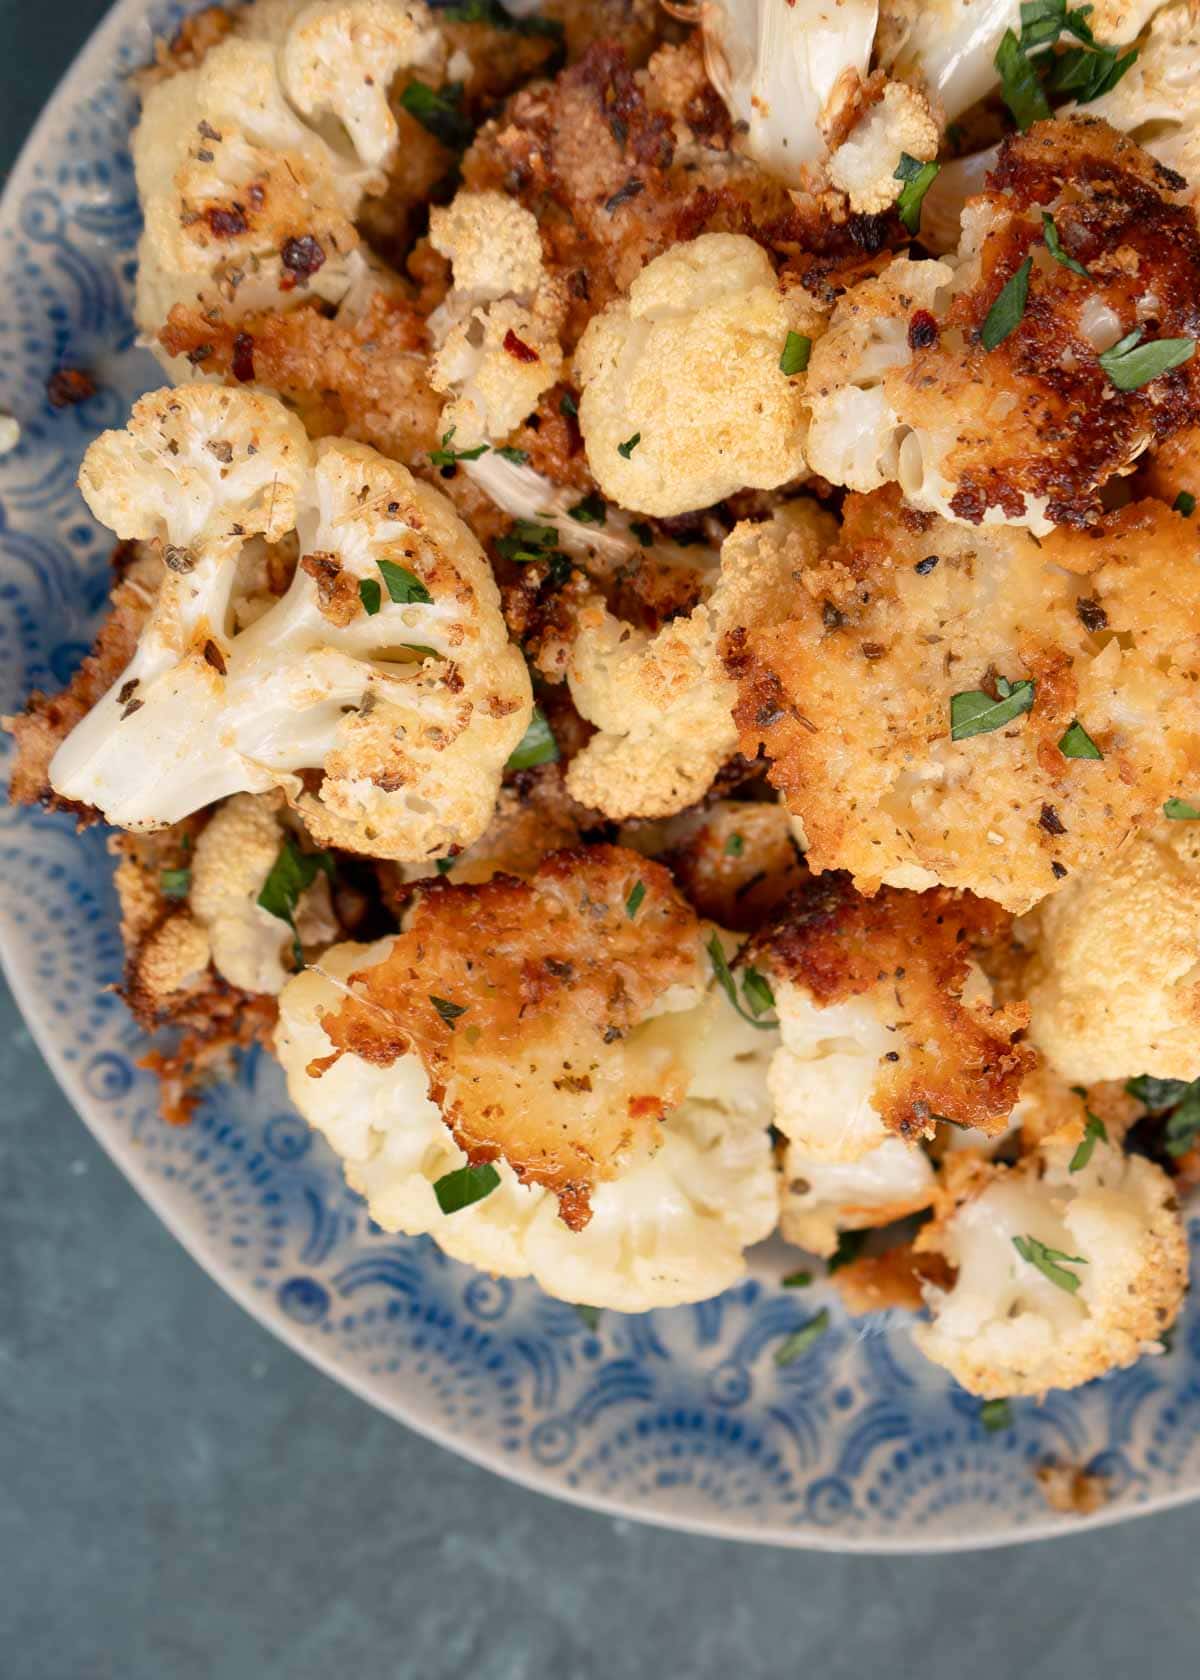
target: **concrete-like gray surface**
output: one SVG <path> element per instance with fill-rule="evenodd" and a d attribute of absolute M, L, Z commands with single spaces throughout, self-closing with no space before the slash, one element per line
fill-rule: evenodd
<path fill-rule="evenodd" d="M 1194 1673 L 1200 1642 L 1200 1506 L 1066 1541 L 959 1558 L 884 1560 L 827 1557 L 702 1541 L 601 1518 L 548 1502 L 468 1466 L 377 1415 L 286 1351 L 228 1301 L 161 1228 L 69 1110 L 0 988 L 0 1680 L 324 1680 L 347 1673 L 388 1680 L 755 1680 L 800 1674 L 847 1680 L 878 1674 L 928 1680 L 1063 1680 Z M 96 0 L 0 0 L 0 169 L 102 5 Z"/>

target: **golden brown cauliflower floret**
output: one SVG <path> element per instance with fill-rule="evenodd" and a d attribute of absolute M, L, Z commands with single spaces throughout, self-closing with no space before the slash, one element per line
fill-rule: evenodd
<path fill-rule="evenodd" d="M 1166 821 L 1130 840 L 1104 867 L 1075 879 L 1035 911 L 1028 933 L 1035 946 L 1026 981 L 1031 1013 L 1031 1035 L 1057 1071 L 1069 1081 L 1118 1080 L 1149 1072 L 1161 1077 L 1189 1081 L 1200 1076 L 1200 823 Z"/>
<path fill-rule="evenodd" d="M 861 294 L 852 288 L 835 311 L 828 331 L 814 347 L 806 386 L 813 417 L 807 447 L 812 470 L 863 491 L 897 479 L 911 504 L 969 524 L 1006 520 L 1044 533 L 1055 523 L 1088 524 L 1099 515 L 1099 489 L 1152 445 L 1200 415 L 1200 362 L 1188 349 L 1200 333 L 1200 236 L 1194 212 L 1180 197 L 1183 180 L 1102 122 L 1078 118 L 1040 124 L 1004 142 L 984 192 L 967 205 L 958 257 L 936 265 L 898 260 Z M 1101 362 L 1102 354 L 1157 340 L 1172 341 L 1178 353 L 1140 375 L 1128 362 Z M 1053 258 L 1043 217 L 1049 215 L 1072 268 Z M 1012 289 L 1001 307 L 1004 334 L 993 311 L 1009 284 L 1028 291 L 1024 306 Z"/>
<path fill-rule="evenodd" d="M 815 564 L 822 545 L 832 537 L 832 520 L 809 501 L 790 502 L 769 523 L 739 525 L 722 546 L 720 568 L 707 599 L 686 616 L 674 619 L 652 636 L 612 616 L 598 598 L 578 613 L 578 630 L 569 656 L 568 681 L 577 709 L 598 731 L 568 766 L 568 787 L 574 798 L 618 820 L 633 816 L 667 817 L 704 797 L 722 764 L 736 752 L 738 734 L 731 715 L 736 690 L 723 671 L 719 651 L 724 635 L 781 616 L 795 590 L 794 575 L 803 564 Z"/>
<path fill-rule="evenodd" d="M 1083 1115 L 1074 1117 L 1013 1169 L 961 1155 L 947 1162 L 943 1199 L 936 1218 L 917 1235 L 916 1250 L 942 1256 L 955 1271 L 953 1284 L 926 1290 L 933 1321 L 914 1330 L 916 1344 L 927 1357 L 946 1368 L 969 1391 L 986 1398 L 1043 1394 L 1050 1388 L 1073 1388 L 1111 1370 L 1134 1364 L 1174 1323 L 1187 1285 L 1188 1245 L 1173 1186 L 1159 1167 L 1093 1136 L 1090 1154 L 1081 1161 Z"/>
<path fill-rule="evenodd" d="M 362 973 L 340 1009 L 322 1022 L 335 1053 L 323 1066 L 348 1053 L 383 1067 L 412 1051 L 419 1056 L 455 1141 L 475 1163 L 503 1157 L 523 1181 L 542 1185 L 558 1194 L 563 1219 L 574 1229 L 587 1224 L 592 1188 L 617 1172 L 630 1151 L 653 1138 L 662 1116 L 682 1099 L 686 1082 L 670 1050 L 636 1031 L 653 1016 L 697 1004 L 709 974 L 700 925 L 662 867 L 618 848 L 602 846 L 550 857 L 527 882 L 501 875 L 481 885 L 457 887 L 443 880 L 426 886 L 386 958 Z"/>
<path fill-rule="evenodd" d="M 786 808 L 775 801 L 719 800 L 683 812 L 665 822 L 635 821 L 621 829 L 621 843 L 664 861 L 699 914 L 727 929 L 746 932 L 756 928 L 809 877 Z"/>
<path fill-rule="evenodd" d="M 803 826 L 810 866 L 848 869 L 859 886 L 945 884 L 968 888 L 1019 912 L 1105 858 L 1184 784 L 1200 740 L 1193 674 L 1200 651 L 1200 531 L 1159 503 L 1137 503 L 1110 518 L 1095 538 L 1062 533 L 1043 544 L 1016 530 L 975 531 L 903 508 L 892 491 L 847 500 L 841 545 L 799 572 L 789 621 L 753 630 L 732 644 L 727 665 L 740 686 L 736 713 L 743 754 L 766 751 L 772 779 Z M 985 710 L 980 733 L 968 714 Z"/>
<path fill-rule="evenodd" d="M 574 368 L 583 390 L 578 411 L 590 467 L 606 495 L 624 507 L 665 517 L 705 507 L 745 487 L 771 489 L 797 476 L 804 468 L 802 379 L 785 375 L 779 364 L 789 329 L 797 325 L 785 294 L 763 249 L 747 236 L 712 233 L 673 248 L 649 264 L 631 285 L 628 299 L 615 302 L 591 321 L 575 353 Z"/>

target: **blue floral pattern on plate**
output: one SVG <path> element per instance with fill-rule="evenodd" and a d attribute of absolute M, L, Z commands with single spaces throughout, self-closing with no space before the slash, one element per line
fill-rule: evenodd
<path fill-rule="evenodd" d="M 604 1313 L 595 1328 L 530 1285 L 487 1278 L 446 1259 L 428 1239 L 398 1240 L 381 1234 L 343 1183 L 332 1154 L 288 1108 L 279 1071 L 265 1054 L 246 1057 L 234 1079 L 208 1091 L 191 1127 L 167 1128 L 158 1117 L 155 1079 L 137 1065 L 145 1044 L 109 990 L 122 962 L 104 835 L 38 811 L 0 811 L 0 946 L 15 993 L 67 1094 L 146 1199 L 215 1278 L 277 1334 L 372 1402 L 458 1451 L 549 1493 L 673 1526 L 801 1545 L 915 1550 L 993 1544 L 1081 1525 L 1046 1511 L 1031 1472 L 1053 1455 L 1104 1470 L 1114 1494 L 1097 1521 L 1200 1495 L 1200 1315 L 1193 1299 L 1170 1354 L 1042 1405 L 1016 1403 L 1012 1429 L 988 1434 L 977 1403 L 919 1357 L 896 1319 L 848 1320 L 831 1290 L 782 1291 L 783 1254 L 769 1245 L 740 1286 L 704 1305 L 633 1317 Z M 61 685 L 86 651 L 106 600 L 108 538 L 92 525 L 73 486 L 81 452 L 101 427 L 120 423 L 133 397 L 158 381 L 152 360 L 135 346 L 128 305 L 139 220 L 127 143 L 134 105 L 126 79 L 186 7 L 122 0 L 84 51 L 31 138 L 2 203 L 9 301 L 0 325 L 0 404 L 22 420 L 22 445 L 0 464 L 0 710 L 16 709 L 31 687 Z M 80 406 L 55 412 L 44 397 L 48 375 L 63 365 L 91 368 L 98 392 Z M 780 1369 L 773 1350 L 822 1304 L 833 1325 L 802 1360 Z"/>

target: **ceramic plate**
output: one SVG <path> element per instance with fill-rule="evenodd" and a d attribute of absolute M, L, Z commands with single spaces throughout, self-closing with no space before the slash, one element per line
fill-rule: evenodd
<path fill-rule="evenodd" d="M 1200 1307 L 1195 1294 L 1170 1354 L 1045 1404 L 1016 1403 L 1013 1429 L 988 1434 L 977 1402 L 917 1356 L 899 1319 L 847 1320 L 831 1290 L 782 1291 L 783 1254 L 767 1247 L 738 1288 L 703 1305 L 630 1317 L 604 1313 L 595 1329 L 529 1284 L 489 1279 L 444 1258 L 428 1239 L 396 1240 L 374 1229 L 326 1147 L 288 1107 L 279 1073 L 265 1054 L 247 1057 L 234 1080 L 211 1090 L 188 1128 L 167 1128 L 157 1116 L 155 1079 L 137 1066 L 146 1045 L 107 986 L 120 975 L 121 949 L 104 834 L 36 811 L 0 811 L 0 949 L 17 998 L 46 1056 L 79 1113 L 152 1207 L 215 1280 L 281 1338 L 361 1396 L 453 1450 L 546 1493 L 624 1515 L 728 1536 L 828 1548 L 927 1550 L 1002 1543 L 1083 1525 L 1047 1512 L 1032 1473 L 1048 1457 L 1093 1465 L 1110 1477 L 1113 1497 L 1093 1521 L 1109 1521 L 1200 1495 Z M 81 452 L 100 428 L 121 424 L 132 398 L 157 381 L 154 363 L 134 346 L 128 304 L 139 220 L 127 143 L 135 105 L 124 80 L 186 8 L 149 0 L 120 0 L 61 85 L 26 148 L 0 209 L 7 303 L 0 321 L 0 405 L 21 419 L 23 444 L 0 464 L 0 711 L 17 708 L 30 688 L 61 686 L 84 653 L 106 601 L 108 538 L 93 526 L 73 486 Z M 61 365 L 90 368 L 98 393 L 81 406 L 55 412 L 45 400 L 46 378 Z M 774 1348 L 824 1304 L 833 1326 L 798 1363 L 778 1368 Z"/>

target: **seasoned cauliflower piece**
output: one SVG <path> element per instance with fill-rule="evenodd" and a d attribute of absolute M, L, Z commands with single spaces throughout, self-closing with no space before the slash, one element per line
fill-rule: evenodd
<path fill-rule="evenodd" d="M 388 87 L 399 68 L 436 63 L 444 49 L 423 0 L 317 0 L 305 6 L 261 0 L 239 15 L 237 31 L 212 48 L 196 68 L 183 70 L 149 88 L 133 142 L 134 166 L 146 226 L 139 248 L 136 320 L 145 333 L 156 334 L 175 304 L 206 307 L 234 316 L 265 307 L 284 308 L 313 295 L 336 304 L 365 270 L 353 219 L 365 194 L 383 191 L 383 169 L 396 143 L 396 124 L 387 103 Z"/>
<path fill-rule="evenodd" d="M 1133 837 L 1101 868 L 1073 879 L 1034 913 L 1027 935 L 1035 945 L 1025 982 L 1031 1011 L 1031 1035 L 1055 1069 L 1068 1081 L 1121 1080 L 1149 1071 L 1161 1077 L 1190 1081 L 1200 1074 L 1200 824 L 1167 820 L 1151 830 Z"/>
<path fill-rule="evenodd" d="M 1094 1137 L 1088 1160 L 1078 1163 L 1083 1121 L 1076 1119 L 1012 1169 L 957 1155 L 947 1164 L 944 1204 L 934 1221 L 917 1234 L 916 1250 L 943 1256 L 957 1272 L 952 1286 L 926 1288 L 933 1322 L 913 1330 L 918 1348 L 971 1392 L 987 1398 L 1043 1394 L 1050 1388 L 1071 1388 L 1134 1362 L 1159 1340 L 1177 1316 L 1187 1282 L 1188 1244 L 1171 1181 L 1157 1166 Z"/>
<path fill-rule="evenodd" d="M 776 1125 L 813 1160 L 835 1163 L 861 1162 L 892 1134 L 909 1141 L 932 1136 L 940 1118 L 995 1134 L 1005 1127 L 1024 1074 L 1036 1059 L 1017 1039 L 1029 1019 L 1025 1005 L 992 1006 L 990 986 L 972 959 L 972 951 L 1001 937 L 1008 918 L 982 900 L 937 889 L 919 894 L 886 888 L 871 900 L 856 894 L 844 876 L 815 877 L 791 899 L 777 922 L 751 939 L 746 955 L 750 964 L 766 971 L 773 988 L 783 1042 L 768 1075 Z"/>
<path fill-rule="evenodd" d="M 907 510 L 891 491 L 846 499 L 841 543 L 811 566 L 797 567 L 789 620 L 751 630 L 727 661 L 740 689 L 735 715 L 743 754 L 767 753 L 770 778 L 802 825 L 811 868 L 847 868 L 864 892 L 880 884 L 963 886 L 1020 912 L 1117 851 L 1130 831 L 1151 821 L 1195 765 L 1200 723 L 1192 674 L 1200 657 L 1200 530 L 1158 502 L 1132 503 L 1088 537 L 1062 532 L 1040 544 L 1023 532 L 993 528 L 978 531 Z"/>
<path fill-rule="evenodd" d="M 794 573 L 803 562 L 813 563 L 833 532 L 832 520 L 810 501 L 788 503 L 769 523 L 739 525 L 722 546 L 720 568 L 708 598 L 686 616 L 674 619 L 653 636 L 614 617 L 598 598 L 580 611 L 566 676 L 577 709 L 598 731 L 568 765 L 567 785 L 574 798 L 618 820 L 633 816 L 662 817 L 681 810 L 705 795 L 722 764 L 736 752 L 737 730 L 732 717 L 735 687 L 724 673 L 719 649 L 726 634 L 782 616 L 794 591 Z"/>
<path fill-rule="evenodd" d="M 805 389 L 812 416 L 806 450 L 811 470 L 862 491 L 895 479 L 911 505 L 965 523 L 1008 522 L 1045 534 L 1057 523 L 1082 524 L 1099 517 L 1099 490 L 1115 474 L 1126 472 L 1149 444 L 1161 441 L 1200 415 L 1200 361 L 1187 351 L 1199 328 L 1194 301 L 1200 286 L 1200 234 L 1193 209 L 1177 200 L 1181 179 L 1095 118 L 1041 124 L 1004 142 L 984 193 L 969 201 L 957 255 L 946 262 L 914 264 L 903 257 L 844 296 L 813 350 Z M 1180 340 L 1188 358 L 1138 377 L 1100 359 L 1135 332 L 1149 340 Z M 1087 277 L 1052 256 L 1042 216 L 1051 216 L 1062 251 Z"/>
<path fill-rule="evenodd" d="M 886 1139 L 852 1161 L 830 1161 L 805 1149 L 801 1143 L 789 1142 L 785 1150 L 781 1183 L 780 1228 L 784 1240 L 825 1258 L 836 1252 L 841 1232 L 869 1229 L 888 1224 L 931 1205 L 937 1181 L 929 1158 L 922 1147 L 893 1136 Z"/>
<path fill-rule="evenodd" d="M 940 140 L 939 126 L 924 95 L 901 81 L 885 83 L 880 98 L 872 103 L 831 157 L 828 166 L 829 183 L 847 195 L 853 212 L 878 215 L 897 202 L 904 183 L 896 174 L 902 154 L 923 162 L 936 158 Z"/>
<path fill-rule="evenodd" d="M 432 209 L 430 216 L 430 243 L 452 262 L 453 287 L 445 303 L 431 316 L 430 327 L 438 347 L 429 376 L 435 390 L 452 394 L 442 411 L 442 430 L 457 449 L 474 448 L 482 442 L 501 441 L 537 406 L 538 398 L 557 380 L 563 364 L 558 338 L 565 307 L 561 285 L 545 271 L 536 219 L 531 212 L 500 192 L 462 190 L 449 207 Z"/>
<path fill-rule="evenodd" d="M 697 913 L 729 930 L 755 930 L 788 896 L 809 878 L 787 809 L 776 801 L 714 800 L 688 809 L 666 821 L 638 820 L 622 825 L 619 843 L 664 861 Z"/>
<path fill-rule="evenodd" d="M 729 1288 L 745 1271 L 744 1248 L 768 1235 L 775 1219 L 775 1175 L 766 1125 L 761 1038 L 725 1008 L 715 1015 L 711 998 L 635 1031 L 676 1027 L 671 1055 L 683 1056 L 688 1095 L 658 1126 L 657 1146 L 635 1145 L 616 1173 L 593 1188 L 587 1225 L 573 1230 L 561 1220 L 556 1196 L 537 1182 L 522 1183 L 503 1156 L 494 1164 L 498 1182 L 485 1197 L 449 1215 L 441 1210 L 434 1186 L 469 1162 L 429 1095 L 425 1066 L 413 1049 L 383 1067 L 356 1055 L 344 1055 L 316 1078 L 309 1070 L 332 1049 L 325 1024 L 342 1002 L 353 977 L 388 961 L 392 941 L 369 946 L 338 945 L 283 990 L 276 1044 L 294 1103 L 341 1157 L 349 1184 L 366 1197 L 372 1218 L 386 1230 L 431 1235 L 446 1253 L 499 1276 L 532 1276 L 547 1293 L 572 1302 L 634 1313 L 703 1299 Z M 716 1080 L 708 1077 L 710 1063 L 720 1069 Z"/>
<path fill-rule="evenodd" d="M 57 750 L 49 775 L 60 796 L 96 805 L 113 823 L 134 829 L 161 826 L 230 794 L 281 788 L 319 844 L 412 860 L 471 844 L 487 826 L 505 764 L 533 715 L 524 661 L 508 641 L 490 568 L 477 544 L 440 495 L 367 447 L 334 439 L 311 446 L 297 422 L 276 399 L 251 391 L 199 386 L 149 395 L 136 405 L 127 431 L 104 434 L 86 454 L 80 484 L 93 511 L 123 535 L 162 543 L 166 575 L 130 664 Z M 302 556 L 285 596 L 238 633 L 228 622 L 240 552 L 255 534 L 274 542 L 294 527 Z M 300 772 L 324 772 L 312 788 Z"/>
<path fill-rule="evenodd" d="M 579 415 L 590 468 L 605 494 L 623 507 L 661 517 L 709 506 L 743 487 L 771 489 L 797 476 L 804 468 L 802 378 L 786 376 L 779 367 L 788 332 L 797 328 L 798 292 L 783 293 L 764 249 L 744 235 L 713 233 L 676 245 L 647 265 L 630 286 L 628 298 L 616 301 L 590 322 L 576 351 L 573 368 L 581 384 Z"/>
<path fill-rule="evenodd" d="M 285 802 L 278 794 L 237 794 L 220 806 L 196 838 L 187 903 L 192 916 L 207 931 L 213 965 L 224 980 L 251 993 L 278 994 L 292 969 L 282 961 L 283 951 L 291 945 L 292 935 L 280 920 L 257 902 L 289 832 L 279 818 Z M 301 895 L 293 913 L 297 938 L 308 947 L 331 942 L 340 931 L 333 915 L 327 877 L 321 873 Z"/>
<path fill-rule="evenodd" d="M 1190 0 L 1159 8 L 1138 48 L 1137 58 L 1115 87 L 1086 107 L 1088 114 L 1104 119 L 1121 132 L 1131 135 L 1163 164 L 1185 177 L 1193 205 L 1200 199 L 1200 117 L 1196 109 L 1195 84 L 1197 63 L 1200 58 L 1200 16 Z M 1155 8 L 1143 4 L 1142 15 Z"/>

